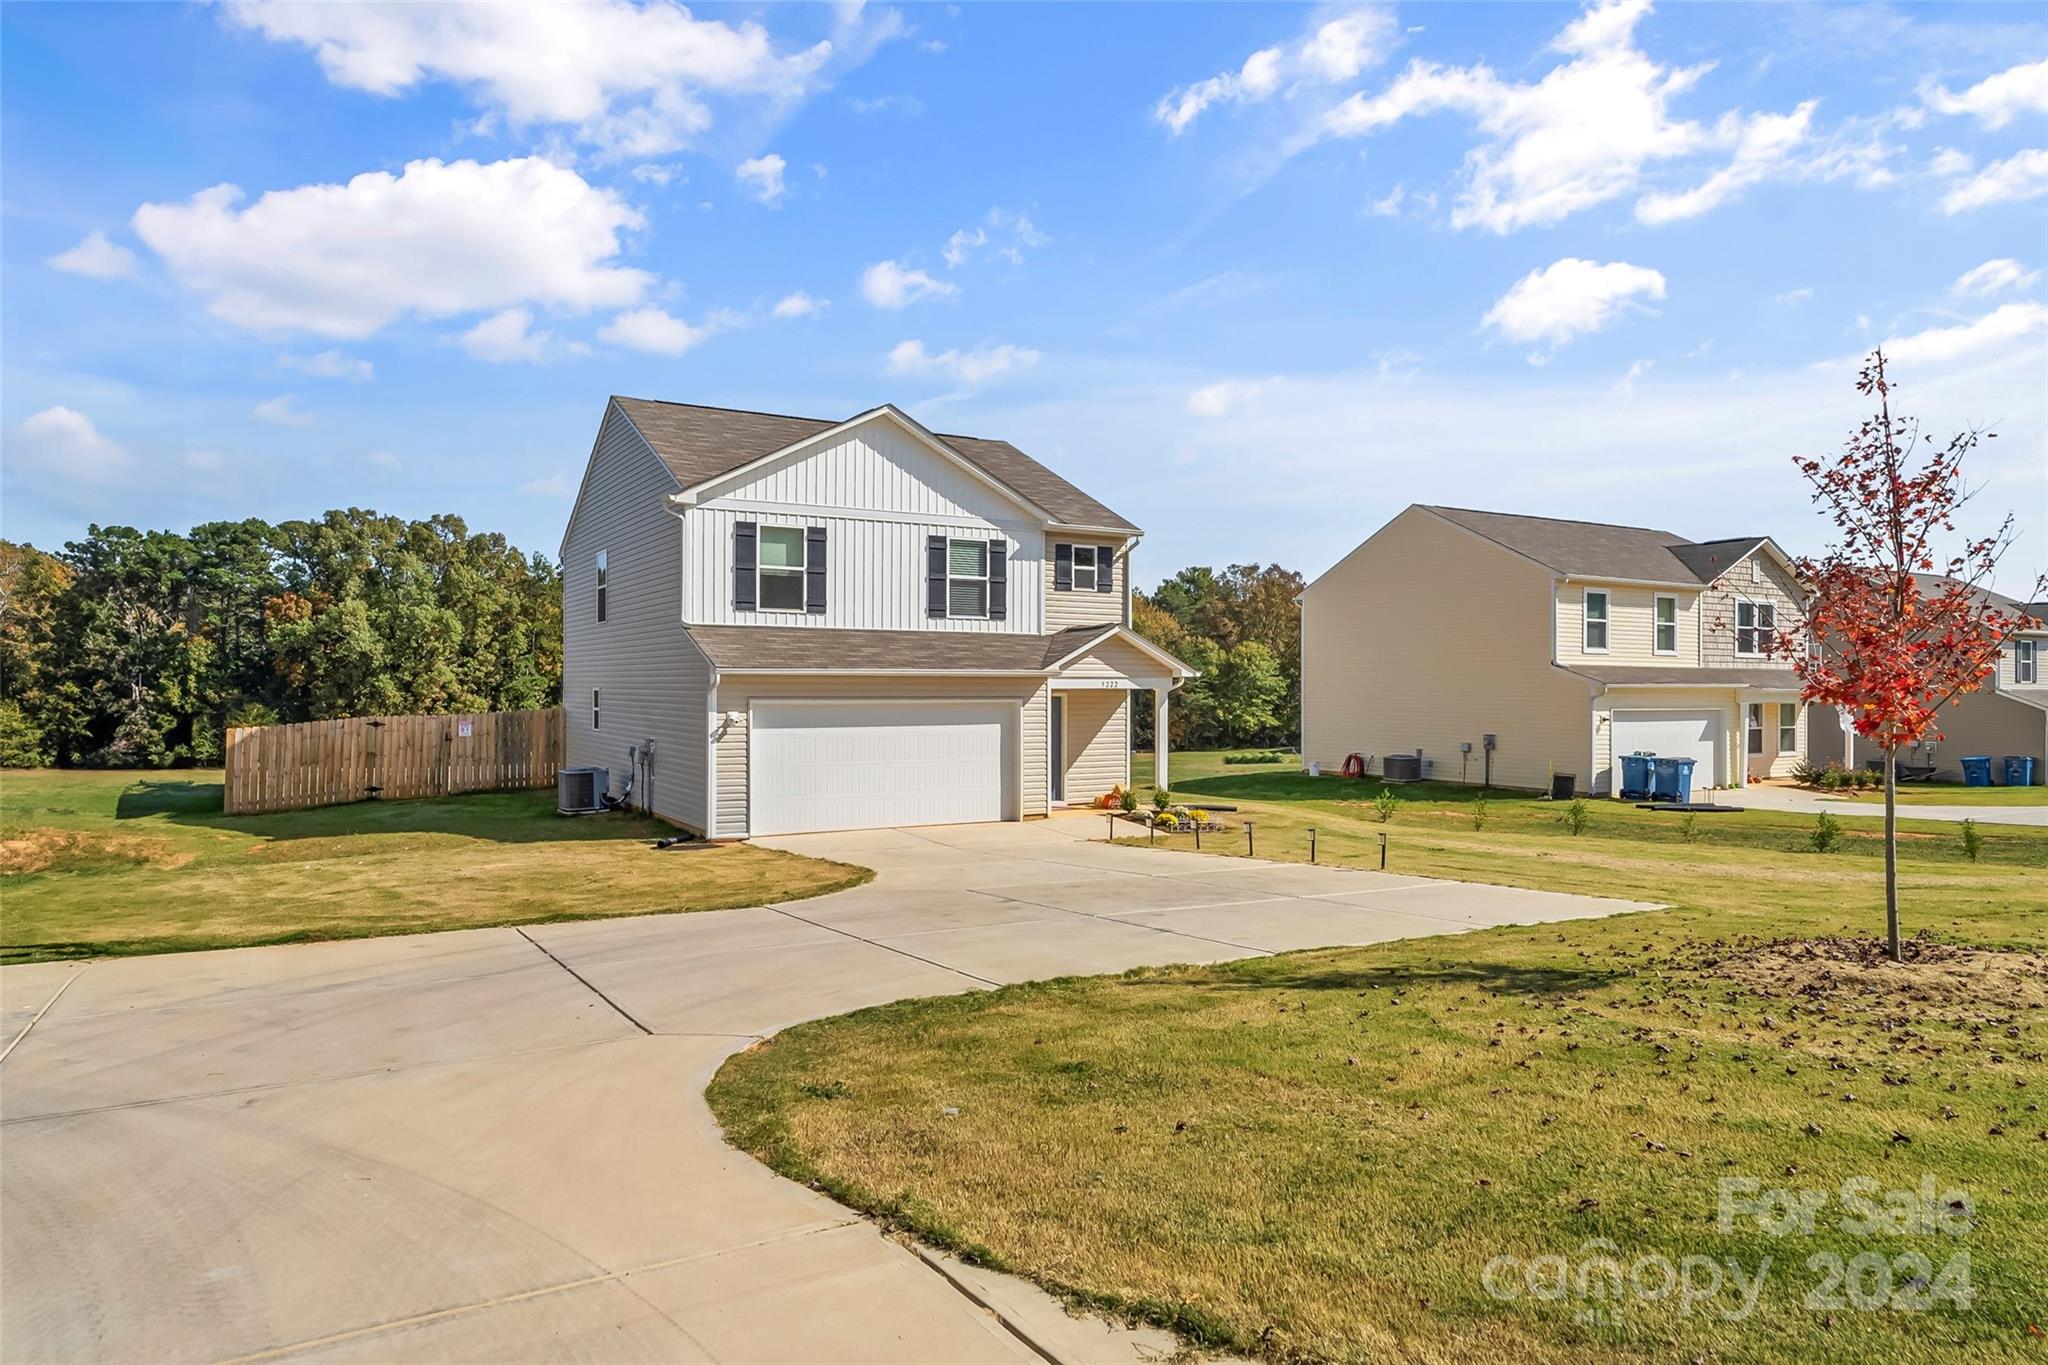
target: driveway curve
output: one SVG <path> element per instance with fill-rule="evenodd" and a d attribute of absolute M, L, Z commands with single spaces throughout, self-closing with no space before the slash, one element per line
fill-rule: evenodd
<path fill-rule="evenodd" d="M 870 885 L 778 907 L 0 969 L 9 1051 L 0 1065 L 0 1357 L 8 1361 L 363 1360 L 959 1361 L 1115 1360 L 1157 1355 L 1160 1339 L 1069 1318 L 1029 1286 L 935 1262 L 726 1146 L 701 1096 L 724 1057 L 791 1024 L 880 1002 L 1052 976 L 1393 939 L 1647 908 L 1630 902 L 1102 845 L 1092 819 L 1034 823 L 794 837 L 763 842 L 875 867 Z"/>

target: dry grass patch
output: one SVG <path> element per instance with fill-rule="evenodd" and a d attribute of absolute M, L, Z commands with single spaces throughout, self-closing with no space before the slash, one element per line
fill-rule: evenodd
<path fill-rule="evenodd" d="M 1908 1019 L 1930 1006 L 1968 1005 L 1975 1008 L 1973 1017 L 2002 1019 L 2007 1012 L 2048 1006 L 2048 955 L 2036 952 L 1986 949 L 1939 941 L 1923 934 L 1902 943 L 1904 963 L 1891 962 L 1882 939 L 1829 937 L 1766 944 L 1708 965 L 1712 973 L 1740 983 L 1764 996 L 1863 1009 L 1888 1010 Z"/>
<path fill-rule="evenodd" d="M 36 828 L 0 841 L 0 875 L 14 876 L 51 871 L 72 872 L 119 865 L 172 869 L 184 866 L 196 856 L 192 850 L 180 848 L 167 839 L 147 836 L 107 835 L 71 830 Z"/>

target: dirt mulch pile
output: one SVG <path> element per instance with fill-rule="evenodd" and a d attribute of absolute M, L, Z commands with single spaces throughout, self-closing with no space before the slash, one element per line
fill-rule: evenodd
<path fill-rule="evenodd" d="M 10 875 L 79 870 L 112 863 L 174 869 L 191 861 L 194 853 L 176 848 L 170 841 L 146 836 L 110 835 L 38 827 L 0 841 L 0 874 Z"/>
<path fill-rule="evenodd" d="M 1969 947 L 1918 936 L 1903 943 L 1905 962 L 1891 962 L 1882 939 L 1824 938 L 1771 942 L 1704 965 L 1712 972 L 1765 995 L 1827 1003 L 1854 1002 L 1857 1006 L 1968 1005 L 1987 1010 L 2038 1008 L 2048 1001 L 2048 956 L 2033 952 Z"/>

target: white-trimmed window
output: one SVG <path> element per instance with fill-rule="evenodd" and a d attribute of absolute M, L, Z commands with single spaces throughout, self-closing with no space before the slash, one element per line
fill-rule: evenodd
<path fill-rule="evenodd" d="M 1778 751 L 1782 754 L 1797 752 L 1797 730 L 1800 707 L 1798 703 L 1784 702 L 1778 704 Z"/>
<path fill-rule="evenodd" d="M 2037 680 L 2037 643 L 2028 639 L 2014 642 L 2015 683 L 2020 684 L 2034 684 Z"/>
<path fill-rule="evenodd" d="M 1099 558 L 1105 553 L 1100 547 L 1089 545 L 1075 545 L 1073 549 L 1072 580 L 1074 590 L 1094 591 L 1098 586 L 1098 570 Z"/>
<path fill-rule="evenodd" d="M 601 694 L 599 689 L 592 689 L 591 712 L 592 727 L 594 731 L 601 729 Z"/>
<path fill-rule="evenodd" d="M 1740 600 L 1736 603 L 1736 654 L 1749 657 L 1759 657 L 1772 651 L 1775 638 L 1775 605 L 1771 603 Z"/>
<path fill-rule="evenodd" d="M 762 525 L 758 528 L 757 599 L 758 609 L 763 611 L 804 612 L 805 528 Z"/>
<path fill-rule="evenodd" d="M 948 617 L 987 618 L 989 602 L 989 546 L 984 539 L 949 539 L 947 557 L 947 613 Z"/>
<path fill-rule="evenodd" d="M 1583 620 L 1582 643 L 1587 652 L 1609 652 L 1609 638 L 1610 594 L 1603 590 L 1586 590 L 1583 599 Z"/>
<path fill-rule="evenodd" d="M 1764 751 L 1763 747 L 1765 728 L 1763 703 L 1749 703 L 1746 707 L 1746 752 L 1751 755 L 1761 755 Z"/>
<path fill-rule="evenodd" d="M 600 549 L 595 555 L 595 620 L 601 623 L 607 620 L 608 612 L 608 553 Z"/>
<path fill-rule="evenodd" d="M 1653 599 L 1653 652 L 1662 655 L 1675 655 L 1678 650 L 1678 598 L 1673 594 L 1656 594 Z"/>

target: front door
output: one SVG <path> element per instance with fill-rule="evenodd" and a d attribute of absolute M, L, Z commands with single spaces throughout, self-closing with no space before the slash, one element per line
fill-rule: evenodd
<path fill-rule="evenodd" d="M 1056 691 L 1051 694 L 1051 706 L 1048 762 L 1051 786 L 1050 791 L 1052 803 L 1062 803 L 1065 799 L 1066 746 L 1065 742 L 1066 720 L 1065 698 Z"/>

